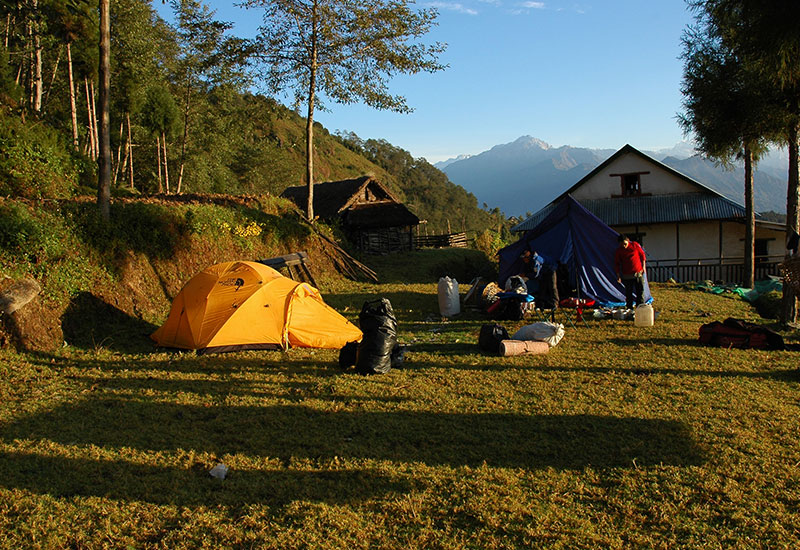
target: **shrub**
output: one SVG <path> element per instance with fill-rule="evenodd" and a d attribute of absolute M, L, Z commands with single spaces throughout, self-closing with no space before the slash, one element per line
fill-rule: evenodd
<path fill-rule="evenodd" d="M 63 198 L 72 195 L 77 187 L 81 170 L 63 142 L 63 136 L 51 128 L 38 125 L 25 125 L 15 117 L 1 115 L 0 125 L 0 195 L 24 198 Z"/>
<path fill-rule="evenodd" d="M 779 319 L 782 306 L 782 293 L 778 291 L 774 290 L 766 293 L 760 294 L 753 304 L 761 317 L 771 319 Z"/>
<path fill-rule="evenodd" d="M 57 220 L 41 212 L 37 213 L 20 204 L 11 203 L 0 206 L 0 247 L 4 252 L 17 261 L 51 261 L 63 255 L 66 250 L 66 245 L 59 236 L 59 224 Z"/>

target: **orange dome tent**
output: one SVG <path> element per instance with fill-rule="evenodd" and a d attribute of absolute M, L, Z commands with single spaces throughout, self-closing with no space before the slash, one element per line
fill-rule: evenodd
<path fill-rule="evenodd" d="M 318 290 L 305 283 L 299 283 L 260 263 L 237 261 L 210 266 L 192 278 L 182 289 L 174 300 L 167 321 L 150 336 L 159 346 L 197 350 L 204 353 L 252 349 L 274 349 L 300 347 L 339 349 L 349 342 L 362 340 L 362 332 L 323 301 Z"/>

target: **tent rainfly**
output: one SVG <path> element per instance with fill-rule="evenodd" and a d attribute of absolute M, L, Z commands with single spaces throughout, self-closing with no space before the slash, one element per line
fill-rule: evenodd
<path fill-rule="evenodd" d="M 235 261 L 213 265 L 194 276 L 182 289 L 174 300 L 167 321 L 150 336 L 159 346 L 196 350 L 200 353 L 208 353 L 252 349 L 283 349 L 299 347 L 339 349 L 348 343 L 362 340 L 362 332 L 323 301 L 318 290 L 307 284 L 289 279 L 270 267 L 254 262 Z"/>
<path fill-rule="evenodd" d="M 559 262 L 567 266 L 571 283 L 575 284 L 581 298 L 592 299 L 602 306 L 611 307 L 625 304 L 624 286 L 618 282 L 614 267 L 614 257 L 618 242 L 618 233 L 612 229 L 568 194 L 544 220 L 527 232 L 516 242 L 499 251 L 499 283 L 501 287 L 509 277 L 522 271 L 521 253 L 527 250 L 538 253 L 554 263 Z M 644 302 L 653 301 L 645 278 Z"/>

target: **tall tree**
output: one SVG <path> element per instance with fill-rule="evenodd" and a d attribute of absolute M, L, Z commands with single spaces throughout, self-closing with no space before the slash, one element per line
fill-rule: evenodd
<path fill-rule="evenodd" d="M 110 0 L 99 0 L 100 28 L 99 57 L 99 88 L 100 120 L 99 129 L 98 188 L 97 201 L 101 216 L 106 221 L 110 220 L 111 155 L 110 134 Z"/>
<path fill-rule="evenodd" d="M 179 173 L 176 192 L 180 193 L 182 188 L 187 144 L 188 140 L 192 90 L 202 83 L 212 84 L 227 80 L 235 73 L 236 57 L 230 54 L 235 50 L 236 39 L 225 37 L 225 33 L 232 28 L 232 24 L 214 20 L 214 11 L 210 10 L 201 0 L 171 0 L 172 7 L 176 15 L 178 40 L 181 48 L 178 66 L 178 79 L 182 81 L 184 92 L 183 133 L 179 166 Z"/>
<path fill-rule="evenodd" d="M 435 25 L 436 9 L 413 10 L 409 0 L 245 0 L 244 6 L 264 8 L 264 22 L 256 43 L 257 58 L 264 66 L 264 80 L 274 92 L 286 85 L 293 86 L 296 104 L 306 104 L 306 181 L 308 188 L 307 217 L 313 221 L 314 149 L 314 116 L 316 108 L 324 109 L 320 94 L 336 102 L 347 104 L 361 102 L 374 108 L 399 112 L 411 112 L 404 97 L 390 94 L 387 81 L 396 74 L 415 74 L 423 71 L 434 72 L 445 68 L 437 59 L 446 46 L 442 44 L 423 45 L 416 42 Z"/>
<path fill-rule="evenodd" d="M 47 3 L 46 12 L 49 22 L 48 26 L 50 31 L 63 41 L 66 47 L 67 61 L 68 90 L 69 94 L 73 147 L 75 151 L 79 151 L 79 136 L 78 131 L 76 94 L 72 48 L 73 43 L 78 40 L 85 40 L 93 33 L 90 29 L 94 19 L 88 0 L 71 0 L 67 1 L 52 1 Z"/>
<path fill-rule="evenodd" d="M 787 185 L 787 213 L 786 226 L 787 234 L 800 231 L 800 165 L 798 155 L 800 132 L 800 27 L 797 23 L 800 19 L 800 3 L 791 1 L 765 2 L 761 0 L 698 0 L 698 4 L 708 15 L 709 20 L 719 31 L 723 43 L 737 53 L 749 70 L 757 72 L 772 86 L 777 95 L 776 106 L 782 111 L 781 124 L 775 129 L 781 134 L 781 141 L 788 146 L 789 158 L 789 169 Z M 797 298 L 789 285 L 784 285 L 782 319 L 783 323 L 794 323 L 797 316 Z"/>
<path fill-rule="evenodd" d="M 38 0 L 30 0 L 31 18 L 29 24 L 29 33 L 31 37 L 32 56 L 31 71 L 31 103 L 32 107 L 35 112 L 40 112 L 42 107 L 43 87 L 42 59 L 41 30 L 41 15 Z"/>
<path fill-rule="evenodd" d="M 166 75 L 163 59 L 174 54 L 174 37 L 165 24 L 159 22 L 153 9 L 148 3 L 141 0 L 115 0 L 112 16 L 112 56 L 114 60 L 114 70 L 112 74 L 112 87 L 114 91 L 112 112 L 115 116 L 114 125 L 122 129 L 124 124 L 128 128 L 117 145 L 118 150 L 122 148 L 124 139 L 124 160 L 118 153 L 114 181 L 122 163 L 123 172 L 127 165 L 127 177 L 130 188 L 134 190 L 134 156 L 133 131 L 131 119 L 136 117 L 144 101 L 145 93 L 153 83 L 165 81 Z"/>
<path fill-rule="evenodd" d="M 159 192 L 163 191 L 161 176 L 161 164 L 163 159 L 166 175 L 166 192 L 170 192 L 169 180 L 167 164 L 168 157 L 167 150 L 167 140 L 174 132 L 179 118 L 178 109 L 170 92 L 163 86 L 156 85 L 148 89 L 143 110 L 145 126 L 156 136 L 157 146 L 156 154 L 159 178 Z"/>
<path fill-rule="evenodd" d="M 685 132 L 694 134 L 698 151 L 729 168 L 735 158 L 744 162 L 744 193 L 746 213 L 743 286 L 752 288 L 754 281 L 755 214 L 753 192 L 753 170 L 761 155 L 766 152 L 774 109 L 770 101 L 769 89 L 759 75 L 748 70 L 736 53 L 724 45 L 716 28 L 710 24 L 706 15 L 699 7 L 696 11 L 696 25 L 686 30 L 682 38 L 683 44 L 684 73 L 682 87 L 684 112 L 677 117 Z"/>

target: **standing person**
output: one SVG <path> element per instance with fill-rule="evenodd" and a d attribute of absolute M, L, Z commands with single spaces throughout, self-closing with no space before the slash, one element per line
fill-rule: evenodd
<path fill-rule="evenodd" d="M 626 309 L 633 309 L 635 293 L 635 305 L 640 305 L 643 301 L 645 262 L 645 253 L 641 246 L 636 242 L 630 240 L 626 235 L 622 234 L 618 237 L 619 246 L 616 251 L 614 260 L 615 270 L 618 276 L 618 282 L 624 284 L 626 300 Z"/>

